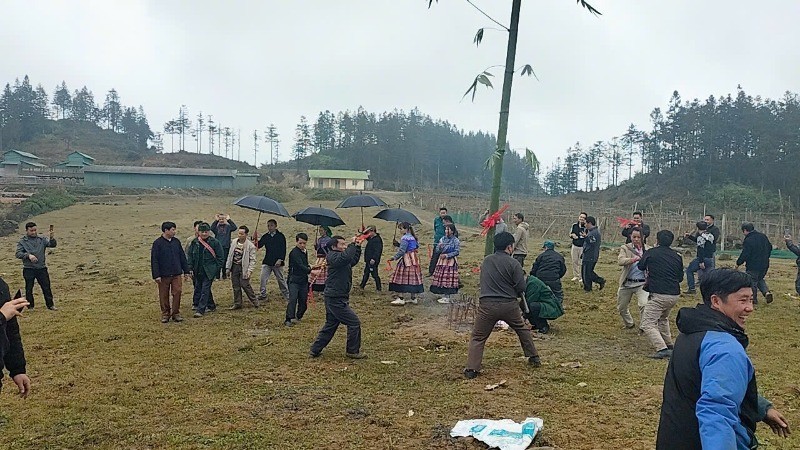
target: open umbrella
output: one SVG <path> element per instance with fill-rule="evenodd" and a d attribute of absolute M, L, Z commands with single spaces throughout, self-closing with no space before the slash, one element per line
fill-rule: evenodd
<path fill-rule="evenodd" d="M 362 231 L 364 228 L 364 221 L 363 208 L 367 207 L 388 206 L 385 202 L 376 196 L 365 194 L 351 196 L 343 200 L 336 208 L 352 208 L 357 207 L 361 208 L 361 217 Z"/>
<path fill-rule="evenodd" d="M 319 207 L 308 207 L 292 215 L 297 221 L 319 226 L 326 226 L 333 227 L 346 224 L 345 223 L 336 212 L 330 209 Z"/>
<path fill-rule="evenodd" d="M 233 202 L 234 205 L 253 210 L 258 211 L 259 213 L 256 225 L 253 234 L 254 238 L 257 237 L 257 229 L 260 219 L 261 214 L 264 213 L 276 215 L 284 217 L 289 217 L 290 215 L 284 206 L 280 202 L 264 196 L 253 195 L 249 195 L 240 198 Z"/>
<path fill-rule="evenodd" d="M 412 212 L 399 208 L 388 208 L 380 211 L 373 217 L 395 223 L 407 222 L 412 225 L 416 225 L 421 223 L 417 217 Z M 395 227 L 393 241 L 395 237 L 396 239 L 397 227 Z"/>

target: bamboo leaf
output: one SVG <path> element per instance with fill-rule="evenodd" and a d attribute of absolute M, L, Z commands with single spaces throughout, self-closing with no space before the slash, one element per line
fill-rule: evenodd
<path fill-rule="evenodd" d="M 491 82 L 487 76 L 483 74 L 479 74 L 476 78 L 477 81 L 486 86 L 490 88 L 494 88 Z"/>
<path fill-rule="evenodd" d="M 528 148 L 525 148 L 525 160 L 528 165 L 534 173 L 539 172 L 540 167 L 540 163 L 535 153 Z"/>
<path fill-rule="evenodd" d="M 493 77 L 494 75 L 491 73 L 487 71 L 485 71 L 481 73 L 484 74 L 484 75 Z"/>
<path fill-rule="evenodd" d="M 521 70 L 520 75 L 523 76 L 532 76 L 538 80 L 536 81 L 539 81 L 538 77 L 533 70 L 531 65 L 529 64 L 525 64 Z"/>
<path fill-rule="evenodd" d="M 484 28 L 479 28 L 474 37 L 473 41 L 478 47 L 481 42 L 483 38 L 484 32 Z"/>
<path fill-rule="evenodd" d="M 592 14 L 596 16 L 603 15 L 599 11 L 592 6 L 585 0 L 577 0 L 578 5 L 579 4 L 586 9 Z"/>
<path fill-rule="evenodd" d="M 430 9 L 434 0 L 429 0 L 429 4 L 428 8 Z M 438 0 L 435 1 L 438 3 Z"/>
<path fill-rule="evenodd" d="M 462 97 L 462 99 L 467 96 L 471 91 L 472 93 L 472 101 L 474 101 L 475 96 L 477 88 L 477 77 L 470 86 Z"/>

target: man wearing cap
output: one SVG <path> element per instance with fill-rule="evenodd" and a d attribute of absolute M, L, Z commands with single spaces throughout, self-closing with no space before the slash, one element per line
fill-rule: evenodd
<path fill-rule="evenodd" d="M 198 225 L 198 236 L 190 245 L 188 253 L 188 260 L 189 268 L 194 280 L 194 298 L 197 306 L 194 315 L 195 319 L 203 316 L 207 312 L 215 311 L 216 306 L 210 298 L 212 284 L 221 267 L 225 267 L 224 251 L 218 240 L 210 235 L 210 225 L 204 222 Z"/>
<path fill-rule="evenodd" d="M 379 275 L 379 266 L 381 259 L 383 247 L 382 237 L 378 234 L 374 225 L 369 225 L 366 229 L 364 233 L 366 237 L 366 245 L 364 249 L 364 255 L 365 267 L 363 276 L 360 285 L 361 289 L 365 288 L 370 276 L 372 276 L 376 284 L 376 289 L 379 293 L 382 289 L 381 281 Z"/>
<path fill-rule="evenodd" d="M 561 279 L 566 273 L 567 270 L 564 257 L 559 253 L 554 250 L 555 244 L 552 240 L 548 240 L 543 243 L 542 249 L 544 250 L 535 260 L 530 273 L 541 281 L 550 288 L 554 295 L 563 303 L 563 293 Z"/>

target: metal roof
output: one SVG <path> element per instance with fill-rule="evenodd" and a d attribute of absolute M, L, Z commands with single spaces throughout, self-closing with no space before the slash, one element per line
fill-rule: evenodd
<path fill-rule="evenodd" d="M 4 153 L 5 154 L 12 153 L 16 153 L 24 157 L 36 159 L 40 159 L 40 158 L 33 154 L 17 150 L 10 150 Z"/>
<path fill-rule="evenodd" d="M 369 174 L 365 171 L 337 170 L 308 170 L 309 178 L 341 179 L 360 180 L 369 180 Z"/>
<path fill-rule="evenodd" d="M 87 159 L 94 161 L 95 159 L 92 157 L 83 153 L 78 151 L 75 151 L 71 153 L 67 156 L 74 154 L 77 154 Z"/>
<path fill-rule="evenodd" d="M 84 167 L 84 173 L 108 173 L 131 174 L 164 175 L 195 176 L 233 177 L 237 177 L 237 171 L 228 169 L 196 169 L 168 167 L 150 167 L 128 166 L 116 166 L 92 165 Z"/>

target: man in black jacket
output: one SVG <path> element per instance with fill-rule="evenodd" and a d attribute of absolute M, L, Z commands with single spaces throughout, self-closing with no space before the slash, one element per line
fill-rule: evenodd
<path fill-rule="evenodd" d="M 570 233 L 571 243 L 571 254 L 572 272 L 573 276 L 571 281 L 577 281 L 582 279 L 581 258 L 583 250 L 584 238 L 586 234 L 585 220 L 588 214 L 584 212 L 580 212 L 577 222 L 572 225 Z"/>
<path fill-rule="evenodd" d="M 786 419 L 764 398 L 758 394 L 754 367 L 746 352 L 749 341 L 744 329 L 746 320 L 753 311 L 750 276 L 727 268 L 710 271 L 700 282 L 703 303 L 693 308 L 680 308 L 676 322 L 680 332 L 665 376 L 662 405 L 656 445 L 656 450 L 753 449 L 759 447 L 755 435 L 757 421 L 765 421 L 776 434 L 785 437 L 790 431 Z"/>
<path fill-rule="evenodd" d="M 753 278 L 753 303 L 758 304 L 757 296 L 759 290 L 765 297 L 767 303 L 773 302 L 773 295 L 769 290 L 764 278 L 769 268 L 772 245 L 766 235 L 755 230 L 753 223 L 744 223 L 740 226 L 744 235 L 745 235 L 742 246 L 742 251 L 736 262 L 737 269 L 743 264 L 745 264 L 746 272 Z"/>
<path fill-rule="evenodd" d="M 176 232 L 176 225 L 173 221 L 162 222 L 162 236 L 154 241 L 151 248 L 151 274 L 158 287 L 158 291 L 161 313 L 161 323 L 167 323 L 170 319 L 181 323 L 183 319 L 180 314 L 180 304 L 182 292 L 182 275 L 188 281 L 190 272 L 186 255 L 183 250 L 181 243 L 175 236 Z M 170 303 L 170 293 L 173 297 Z"/>
<path fill-rule="evenodd" d="M 308 277 L 311 271 L 306 248 L 308 237 L 305 233 L 300 233 L 296 235 L 296 245 L 289 254 L 288 284 L 289 294 L 289 300 L 287 306 L 284 326 L 292 326 L 301 320 L 307 309 L 307 301 L 309 289 L 309 282 Z"/>
<path fill-rule="evenodd" d="M 30 380 L 26 373 L 26 361 L 17 318 L 28 305 L 28 301 L 24 298 L 11 299 L 9 285 L 0 277 L 0 392 L 2 388 L 3 368 L 7 369 L 11 378 L 18 387 L 20 396 L 26 398 L 30 391 Z"/>
<path fill-rule="evenodd" d="M 601 291 L 604 287 L 607 281 L 595 272 L 595 267 L 599 259 L 601 240 L 601 235 L 596 224 L 596 219 L 592 216 L 586 217 L 586 225 L 587 233 L 584 242 L 582 257 L 582 276 L 584 291 L 591 292 L 593 283 L 598 283 Z"/>
<path fill-rule="evenodd" d="M 645 224 L 643 221 L 643 214 L 639 211 L 635 211 L 632 216 L 632 221 L 623 228 L 621 232 L 622 236 L 626 238 L 626 244 L 631 243 L 631 238 L 630 236 L 634 228 L 637 228 L 641 230 L 643 239 L 643 243 L 646 244 L 648 238 L 651 232 L 649 225 Z"/>
<path fill-rule="evenodd" d="M 310 349 L 309 355 L 315 358 L 320 356 L 322 351 L 328 344 L 333 337 L 340 324 L 344 324 L 347 328 L 346 356 L 355 359 L 361 359 L 367 356 L 360 351 L 361 343 L 361 330 L 359 318 L 349 306 L 349 297 L 352 286 L 352 267 L 358 264 L 361 254 L 361 248 L 355 239 L 348 245 L 342 236 L 333 236 L 328 244 L 330 250 L 326 256 L 326 260 L 328 272 L 324 292 L 326 311 L 326 320 L 317 337 Z"/>
<path fill-rule="evenodd" d="M 369 225 L 365 231 L 367 244 L 364 249 L 364 254 L 365 268 L 360 287 L 364 289 L 371 274 L 376 284 L 376 289 L 379 293 L 382 289 L 381 281 L 379 275 L 379 266 L 382 254 L 383 244 L 381 236 L 377 233 L 375 225 Z"/>
<path fill-rule="evenodd" d="M 265 255 L 262 264 L 260 279 L 260 291 L 259 300 L 264 301 L 267 299 L 267 283 L 271 274 L 274 274 L 280 290 L 285 300 L 288 301 L 289 297 L 288 287 L 282 269 L 285 263 L 287 248 L 286 240 L 284 234 L 277 230 L 277 223 L 274 219 L 270 219 L 267 223 L 268 231 L 259 239 L 257 248 L 265 248 Z"/>
<path fill-rule="evenodd" d="M 662 230 L 657 233 L 657 246 L 645 251 L 638 263 L 638 268 L 647 274 L 644 290 L 650 293 L 648 301 L 643 310 L 640 327 L 656 351 L 650 358 L 659 359 L 669 358 L 672 353 L 672 338 L 668 319 L 671 309 L 676 305 L 680 295 L 680 285 L 684 276 L 682 256 L 670 247 L 674 239 L 674 234 L 668 230 Z"/>
<path fill-rule="evenodd" d="M 554 250 L 555 243 L 549 240 L 544 242 L 542 249 L 544 250 L 536 259 L 533 264 L 530 274 L 536 277 L 546 284 L 560 301 L 563 302 L 563 293 L 561 279 L 566 273 L 567 270 L 564 257 L 559 253 Z"/>

